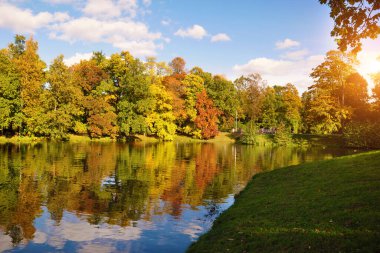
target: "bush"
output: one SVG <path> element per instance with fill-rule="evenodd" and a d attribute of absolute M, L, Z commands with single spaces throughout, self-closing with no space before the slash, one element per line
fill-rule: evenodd
<path fill-rule="evenodd" d="M 284 125 L 286 124 L 281 123 L 277 128 L 276 132 L 274 135 L 274 142 L 278 145 L 282 146 L 286 146 L 292 143 L 292 136 L 289 129 Z"/>
<path fill-rule="evenodd" d="M 242 144 L 255 145 L 256 143 L 257 133 L 258 129 L 254 122 L 253 121 L 249 121 L 243 128 L 243 133 L 240 139 L 240 141 Z"/>
<path fill-rule="evenodd" d="M 345 126 L 343 133 L 343 138 L 346 146 L 356 148 L 380 148 L 380 122 L 352 122 Z"/>

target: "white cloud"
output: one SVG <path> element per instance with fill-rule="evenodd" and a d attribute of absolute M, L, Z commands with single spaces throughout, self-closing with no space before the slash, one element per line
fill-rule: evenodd
<path fill-rule="evenodd" d="M 88 16 L 102 19 L 106 19 L 110 18 L 119 17 L 123 14 L 127 15 L 131 17 L 135 17 L 138 9 L 138 5 L 136 0 L 120 0 L 116 1 L 108 0 L 89 0 L 83 9 L 83 13 Z"/>
<path fill-rule="evenodd" d="M 152 33 L 145 24 L 139 22 L 115 20 L 98 20 L 94 18 L 82 17 L 83 18 L 74 19 L 64 23 L 62 23 L 52 27 L 53 32 L 50 35 L 51 38 L 67 41 L 73 43 L 77 41 L 96 42 L 103 42 L 112 44 L 114 47 L 129 50 L 136 56 L 143 56 L 155 54 L 155 49 L 161 48 L 161 46 L 156 44 L 155 40 L 161 39 L 161 33 Z M 95 26 L 98 29 L 94 29 Z"/>
<path fill-rule="evenodd" d="M 161 19 L 161 24 L 165 26 L 167 26 L 171 24 L 171 20 L 169 19 L 163 19 L 162 21 Z"/>
<path fill-rule="evenodd" d="M 234 73 L 237 75 L 247 75 L 251 73 L 258 73 L 262 75 L 263 79 L 267 80 L 269 85 L 283 85 L 287 83 L 291 83 L 295 85 L 299 90 L 301 92 L 305 91 L 313 82 L 309 75 L 312 71 L 312 69 L 321 63 L 324 59 L 324 55 L 313 55 L 304 59 L 298 60 L 283 60 L 267 58 L 264 57 L 260 58 L 256 58 L 251 60 L 247 63 L 242 65 L 235 65 L 233 68 Z"/>
<path fill-rule="evenodd" d="M 198 25 L 193 25 L 193 26 L 187 29 L 179 29 L 174 35 L 182 37 L 187 37 L 196 39 L 200 40 L 201 39 L 207 35 L 207 32 L 202 26 Z"/>
<path fill-rule="evenodd" d="M 229 41 L 231 40 L 229 36 L 227 34 L 223 33 L 218 33 L 220 34 L 217 34 L 211 37 L 211 42 Z"/>
<path fill-rule="evenodd" d="M 82 60 L 88 60 L 92 57 L 93 53 L 76 53 L 76 54 L 66 59 L 64 59 L 64 63 L 68 66 L 71 66 L 78 63 Z"/>
<path fill-rule="evenodd" d="M 16 33 L 33 33 L 38 29 L 46 27 L 54 22 L 61 22 L 65 21 L 69 19 L 69 15 L 67 13 L 59 12 L 54 13 L 44 12 L 40 12 L 34 15 L 31 10 L 27 9 L 21 9 L 5 2 L 0 2 L 0 27 L 7 28 L 11 30 Z"/>
<path fill-rule="evenodd" d="M 51 4 L 70 4 L 75 3 L 78 1 L 76 0 L 45 0 L 43 1 Z"/>
<path fill-rule="evenodd" d="M 302 50 L 292 51 L 286 52 L 286 53 L 281 55 L 282 58 L 292 60 L 300 60 L 304 58 L 305 56 L 309 54 L 309 51 L 307 49 L 303 49 Z"/>
<path fill-rule="evenodd" d="M 295 47 L 300 46 L 300 43 L 297 41 L 287 38 L 285 40 L 276 42 L 276 48 L 279 49 L 283 49 Z"/>

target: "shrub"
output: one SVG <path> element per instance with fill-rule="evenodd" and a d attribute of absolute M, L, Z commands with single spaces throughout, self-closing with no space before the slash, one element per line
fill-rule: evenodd
<path fill-rule="evenodd" d="M 352 122 L 345 126 L 343 133 L 343 137 L 346 147 L 363 148 L 380 148 L 380 122 Z"/>
<path fill-rule="evenodd" d="M 282 146 L 286 146 L 292 143 L 292 137 L 290 131 L 285 125 L 286 124 L 281 123 L 277 128 L 277 129 L 274 135 L 274 142 L 278 145 Z"/>
<path fill-rule="evenodd" d="M 243 133 L 240 139 L 240 142 L 243 144 L 253 145 L 256 144 L 257 134 L 258 129 L 254 122 L 253 121 L 249 121 L 243 128 Z"/>

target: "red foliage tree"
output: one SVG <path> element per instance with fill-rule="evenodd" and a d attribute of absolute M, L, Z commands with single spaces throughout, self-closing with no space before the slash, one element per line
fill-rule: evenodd
<path fill-rule="evenodd" d="M 195 120 L 195 124 L 197 128 L 201 130 L 201 134 L 204 139 L 209 139 L 215 137 L 218 133 L 218 116 L 220 115 L 220 111 L 215 107 L 212 100 L 208 96 L 205 89 L 203 91 L 197 94 L 197 100 L 196 104 L 197 116 Z"/>

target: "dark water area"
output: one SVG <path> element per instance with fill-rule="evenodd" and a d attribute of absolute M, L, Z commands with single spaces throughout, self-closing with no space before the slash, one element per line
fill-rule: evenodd
<path fill-rule="evenodd" d="M 285 166 L 316 160 L 328 159 L 333 157 L 352 153 L 354 151 L 336 148 L 309 147 L 305 148 L 255 147 L 230 144 L 209 144 L 205 143 L 187 144 L 170 143 L 148 144 L 90 143 L 79 144 L 64 143 L 45 143 L 32 145 L 0 145 L 0 252 L 184 252 L 188 246 L 211 227 L 214 220 L 221 212 L 233 204 L 235 194 L 242 190 L 253 175 Z"/>

